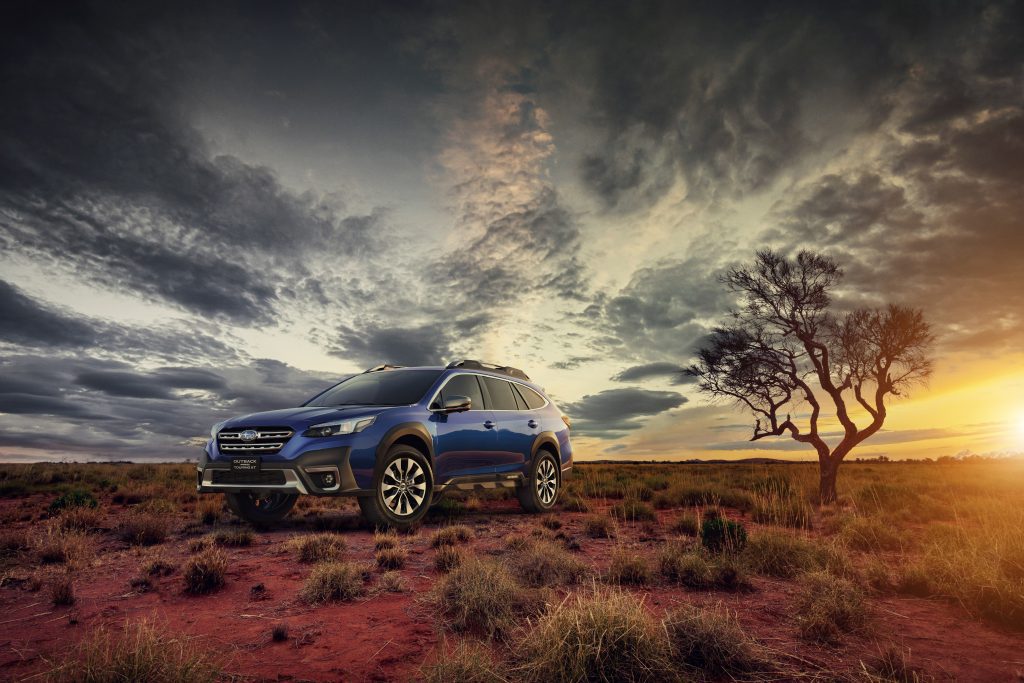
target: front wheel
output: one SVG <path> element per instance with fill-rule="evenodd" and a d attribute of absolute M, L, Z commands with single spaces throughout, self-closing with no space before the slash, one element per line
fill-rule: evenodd
<path fill-rule="evenodd" d="M 433 493 L 433 482 L 431 469 L 425 457 L 413 447 L 401 444 L 392 447 L 388 452 L 374 479 L 373 495 L 358 498 L 362 514 L 372 526 L 406 530 L 425 516 L 431 502 Z"/>
<path fill-rule="evenodd" d="M 522 506 L 527 512 L 536 513 L 547 511 L 553 508 L 558 496 L 560 483 L 558 463 L 554 455 L 547 451 L 540 451 L 535 458 L 525 484 L 517 488 L 517 496 Z"/>
<path fill-rule="evenodd" d="M 226 502 L 230 510 L 244 520 L 254 524 L 266 524 L 280 521 L 288 514 L 296 502 L 298 495 L 273 491 L 261 492 L 248 491 L 237 493 L 225 493 Z"/>

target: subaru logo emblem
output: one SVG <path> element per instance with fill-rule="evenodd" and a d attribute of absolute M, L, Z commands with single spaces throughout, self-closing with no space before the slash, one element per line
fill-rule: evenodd
<path fill-rule="evenodd" d="M 249 442 L 253 441 L 257 439 L 259 435 L 255 430 L 246 430 L 241 433 L 240 437 L 242 441 Z"/>

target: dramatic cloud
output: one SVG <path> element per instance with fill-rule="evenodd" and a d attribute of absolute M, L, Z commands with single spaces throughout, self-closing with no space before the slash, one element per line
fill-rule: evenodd
<path fill-rule="evenodd" d="M 604 390 L 594 395 L 587 395 L 577 402 L 566 404 L 563 408 L 573 421 L 574 429 L 582 435 L 611 438 L 642 427 L 645 419 L 683 405 L 688 399 L 678 393 L 669 391 L 653 391 L 634 388 Z"/>
<path fill-rule="evenodd" d="M 629 367 L 613 376 L 611 381 L 624 382 L 634 382 L 654 378 L 667 379 L 673 384 L 681 385 L 693 383 L 696 379 L 686 374 L 681 366 L 668 362 L 655 362 Z"/>

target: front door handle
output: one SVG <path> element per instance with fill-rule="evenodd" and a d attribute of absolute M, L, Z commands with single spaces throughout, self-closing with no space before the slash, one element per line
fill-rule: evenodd
<path fill-rule="evenodd" d="M 483 423 L 484 428 L 491 429 L 495 426 L 495 422 L 491 421 L 492 420 L 488 420 Z"/>
<path fill-rule="evenodd" d="M 533 419 L 530 419 L 527 423 L 527 425 L 531 428 L 536 428 L 538 425 L 537 421 Z"/>

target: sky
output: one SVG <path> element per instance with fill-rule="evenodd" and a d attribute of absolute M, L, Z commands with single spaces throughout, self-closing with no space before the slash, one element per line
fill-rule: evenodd
<path fill-rule="evenodd" d="M 936 334 L 932 381 L 892 405 L 885 428 L 850 456 L 908 458 L 1024 452 L 1024 6 L 1018 2 L 606 2 L 9 3 L 0 41 L 0 460 L 195 459 L 211 424 L 236 414 L 296 405 L 338 379 L 379 363 L 430 364 L 471 357 L 520 366 L 573 418 L 575 453 L 581 459 L 814 458 L 813 449 L 784 438 L 750 442 L 752 419 L 734 406 L 709 402 L 679 370 L 736 302 L 717 279 L 729 267 L 751 261 L 758 248 L 825 252 L 845 269 L 836 306 L 912 305 L 923 309 Z"/>

